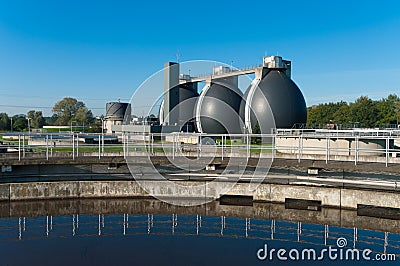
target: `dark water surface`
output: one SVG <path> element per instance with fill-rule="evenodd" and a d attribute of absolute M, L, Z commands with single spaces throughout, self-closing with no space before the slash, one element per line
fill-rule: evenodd
<path fill-rule="evenodd" d="M 354 212 L 335 210 L 310 211 L 285 209 L 283 205 L 263 204 L 248 206 L 224 206 L 216 202 L 201 206 L 188 208 L 172 206 L 155 200 L 118 200 L 47 201 L 8 203 L 1 203 L 0 234 L 0 265 L 283 265 L 324 265 L 400 265 L 400 238 L 398 221 L 356 216 Z M 366 249 L 373 250 L 369 256 L 372 260 L 378 254 L 396 254 L 395 261 L 386 261 L 382 262 L 361 260 L 330 259 L 326 253 L 323 261 L 301 260 L 280 261 L 275 255 L 273 259 L 259 260 L 256 253 L 267 244 L 268 250 L 284 248 L 288 252 L 293 249 L 301 250 L 314 248 L 319 256 L 321 249 L 332 247 L 344 251 L 354 247 L 361 252 Z M 343 248 L 338 248 L 337 238 L 345 238 L 347 245 Z M 353 223 L 358 226 L 349 227 Z"/>

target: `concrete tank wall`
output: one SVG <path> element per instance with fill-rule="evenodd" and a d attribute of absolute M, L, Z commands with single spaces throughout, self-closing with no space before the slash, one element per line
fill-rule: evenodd
<path fill-rule="evenodd" d="M 294 199 L 320 201 L 322 206 L 356 209 L 358 204 L 370 205 L 393 208 L 400 208 L 400 193 L 397 191 L 380 191 L 356 189 L 350 189 L 338 187 L 328 187 L 294 184 L 296 185 L 273 184 L 261 184 L 254 191 L 249 183 L 236 183 L 230 191 L 224 194 L 233 195 L 252 196 L 254 201 L 284 203 L 288 198 Z M 72 181 L 68 182 L 47 182 L 0 184 L 0 200 L 5 201 L 43 199 L 91 198 L 133 198 L 137 197 L 141 198 L 150 196 L 136 181 Z M 176 198 L 177 201 L 182 200 L 178 195 L 194 199 L 216 196 L 222 196 L 217 194 L 220 189 L 227 186 L 231 186 L 232 184 L 225 182 L 185 181 L 178 182 L 180 186 L 176 189 L 172 189 L 167 186 L 160 185 L 160 181 L 145 181 L 146 185 L 153 188 L 151 194 L 160 197 Z M 205 183 L 208 188 L 206 196 L 203 190 L 195 187 Z"/>

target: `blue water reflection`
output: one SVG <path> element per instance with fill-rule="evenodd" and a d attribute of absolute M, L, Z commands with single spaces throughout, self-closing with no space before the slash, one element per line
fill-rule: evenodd
<path fill-rule="evenodd" d="M 77 214 L 54 216 L 49 215 L 34 217 L 8 217 L 0 218 L 0 265 L 279 265 L 283 263 L 293 265 L 320 265 L 322 261 L 279 261 L 276 257 L 272 260 L 259 260 L 256 255 L 257 251 L 267 243 L 270 249 L 275 248 L 295 249 L 313 248 L 318 251 L 329 246 L 337 248 L 337 238 L 346 238 L 348 248 L 355 248 L 361 250 L 370 249 L 374 252 L 370 255 L 381 254 L 397 254 L 396 261 L 379 262 L 379 265 L 397 265 L 400 260 L 400 234 L 359 228 L 349 228 L 330 225 L 268 219 L 203 215 L 188 215 L 175 213 L 163 214 L 157 213 L 87 214 Z M 375 264 L 377 261 L 334 261 L 325 258 L 324 263 L 335 265 Z"/>

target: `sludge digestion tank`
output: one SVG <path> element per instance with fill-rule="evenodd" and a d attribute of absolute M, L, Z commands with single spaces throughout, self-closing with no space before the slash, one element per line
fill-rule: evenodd
<path fill-rule="evenodd" d="M 227 134 L 225 133 L 233 134 L 242 132 L 244 125 L 240 117 L 239 112 L 242 102 L 243 94 L 239 89 L 237 85 L 237 77 L 232 78 L 216 79 L 205 86 L 197 100 L 194 110 L 195 123 L 197 131 L 201 133 L 218 134 Z"/>
<path fill-rule="evenodd" d="M 286 65 L 279 56 L 267 57 L 269 61 L 263 63 L 265 67 L 253 81 L 246 91 L 242 103 L 240 114 L 245 123 L 248 132 L 253 133 L 257 133 L 270 134 L 272 128 L 292 128 L 298 124 L 306 123 L 307 115 L 307 110 L 305 100 L 299 88 L 290 78 L 290 65 Z M 260 132 L 253 132 L 257 124 Z"/>

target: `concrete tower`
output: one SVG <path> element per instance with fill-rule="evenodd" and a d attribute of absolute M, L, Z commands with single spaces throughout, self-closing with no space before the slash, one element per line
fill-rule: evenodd
<path fill-rule="evenodd" d="M 164 111 L 165 118 L 163 122 L 167 125 L 177 125 L 179 121 L 179 111 L 177 110 L 171 114 L 171 110 L 179 104 L 179 71 L 180 71 L 178 63 L 170 62 L 164 64 Z"/>

